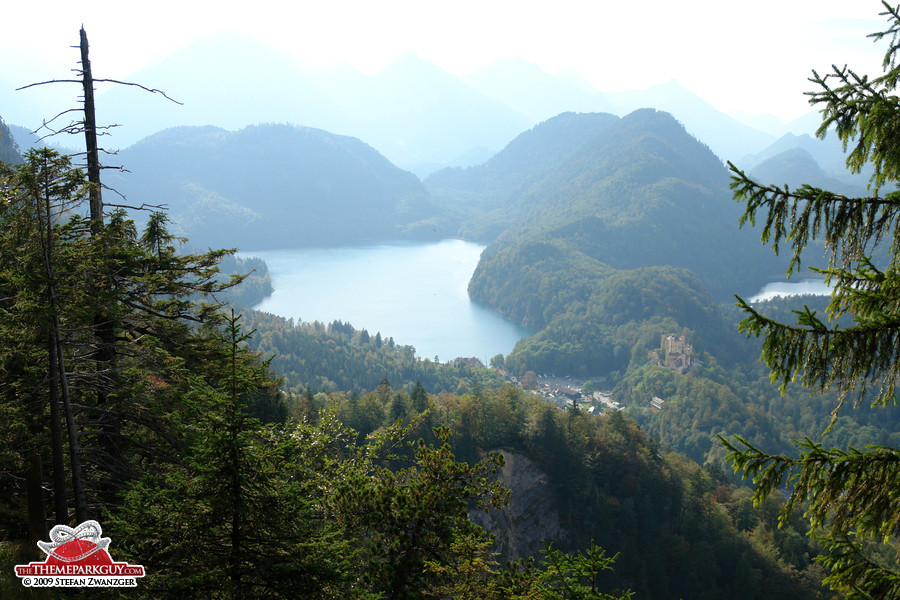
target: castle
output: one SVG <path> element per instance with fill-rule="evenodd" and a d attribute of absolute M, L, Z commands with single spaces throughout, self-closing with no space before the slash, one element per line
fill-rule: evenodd
<path fill-rule="evenodd" d="M 660 365 L 676 371 L 683 374 L 690 368 L 693 363 L 693 347 L 686 343 L 684 335 L 676 337 L 674 334 L 661 334 L 661 352 L 653 350 L 648 353 L 648 357 Z"/>

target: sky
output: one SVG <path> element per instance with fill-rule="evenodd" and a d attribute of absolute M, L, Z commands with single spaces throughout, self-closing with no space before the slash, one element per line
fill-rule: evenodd
<path fill-rule="evenodd" d="M 346 0 L 252 1 L 158 0 L 147 2 L 46 0 L 42 2 L 18 1 L 4 5 L 0 53 L 0 81 L 15 86 L 69 75 L 77 60 L 78 29 L 83 25 L 88 34 L 95 77 L 127 79 L 128 75 L 160 60 L 192 42 L 224 30 L 239 31 L 309 66 L 322 67 L 345 62 L 371 75 L 411 51 L 455 74 L 464 74 L 502 58 L 521 57 L 552 73 L 575 70 L 602 92 L 642 89 L 674 79 L 724 112 L 741 111 L 751 114 L 772 114 L 786 121 L 811 111 L 803 92 L 813 89 L 807 80 L 814 68 L 824 73 L 833 64 L 848 65 L 861 72 L 879 75 L 886 43 L 875 43 L 866 36 L 885 27 L 880 0 L 756 0 L 750 3 L 727 0 L 558 0 L 537 2 L 532 0 Z"/>

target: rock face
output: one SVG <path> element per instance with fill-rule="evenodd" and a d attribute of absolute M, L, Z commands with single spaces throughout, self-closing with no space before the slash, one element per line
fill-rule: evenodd
<path fill-rule="evenodd" d="M 494 550 L 500 553 L 502 560 L 514 560 L 529 556 L 540 556 L 543 541 L 562 542 L 567 534 L 562 528 L 555 504 L 555 495 L 547 475 L 536 467 L 531 460 L 520 454 L 504 451 L 505 465 L 498 473 L 498 480 L 511 491 L 509 503 L 503 510 L 486 512 L 478 511 L 471 514 L 472 520 L 496 536 Z"/>

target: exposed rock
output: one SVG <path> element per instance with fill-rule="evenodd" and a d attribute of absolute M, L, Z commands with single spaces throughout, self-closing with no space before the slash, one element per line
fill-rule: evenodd
<path fill-rule="evenodd" d="M 555 495 L 547 475 L 536 467 L 530 459 L 518 453 L 504 452 L 505 465 L 497 474 L 502 484 L 512 491 L 508 505 L 504 510 L 482 511 L 474 512 L 471 516 L 474 521 L 496 537 L 494 550 L 500 553 L 502 559 L 514 560 L 529 556 L 539 556 L 543 540 L 562 542 L 566 535 L 560 524 L 560 520 L 555 505 Z"/>

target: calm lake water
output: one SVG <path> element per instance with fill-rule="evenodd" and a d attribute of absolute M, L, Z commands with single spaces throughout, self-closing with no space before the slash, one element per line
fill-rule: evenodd
<path fill-rule="evenodd" d="M 467 286 L 484 246 L 459 240 L 446 240 L 436 243 L 389 244 L 364 247 L 318 248 L 241 252 L 240 256 L 256 256 L 266 260 L 275 290 L 273 295 L 254 307 L 259 310 L 308 322 L 341 320 L 373 335 L 379 331 L 384 338 L 393 337 L 398 344 L 414 346 L 419 357 L 438 358 L 444 362 L 459 357 L 477 357 L 485 363 L 497 353 L 508 354 L 518 340 L 534 333 L 507 320 L 489 307 L 471 301 L 467 293 Z"/>
<path fill-rule="evenodd" d="M 770 283 L 765 286 L 754 296 L 749 299 L 750 302 L 756 302 L 770 299 L 779 296 L 806 295 L 804 294 L 823 295 L 830 295 L 832 289 L 821 280 L 808 278 L 793 282 L 776 282 Z"/>

